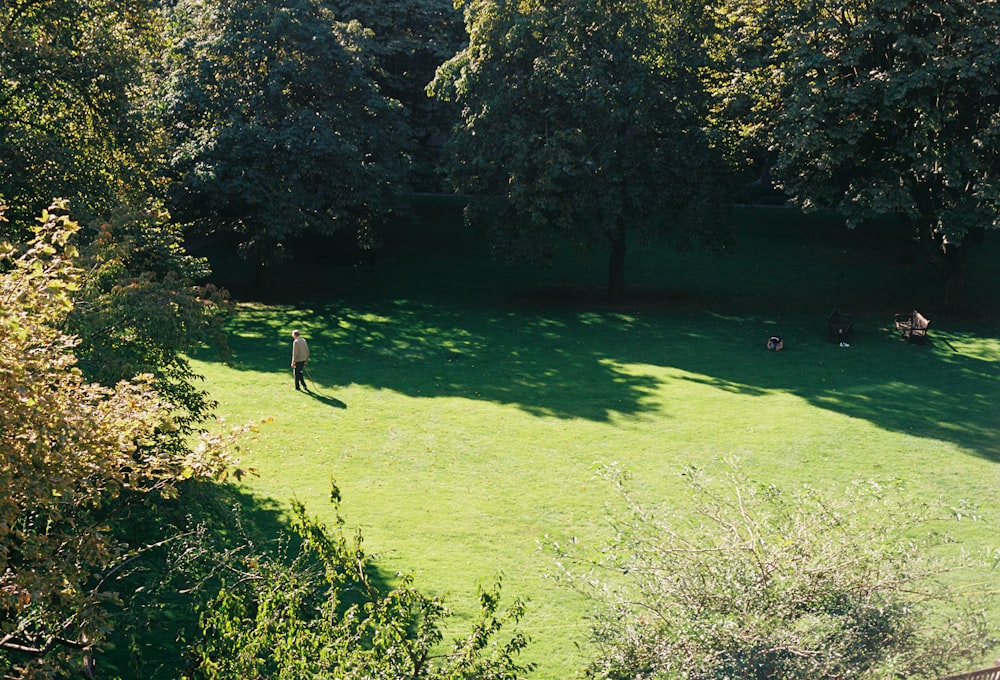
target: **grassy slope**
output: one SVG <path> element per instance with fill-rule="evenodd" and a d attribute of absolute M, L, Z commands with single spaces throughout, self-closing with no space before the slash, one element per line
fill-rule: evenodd
<path fill-rule="evenodd" d="M 603 534 L 600 512 L 610 490 L 593 478 L 594 464 L 618 461 L 632 472 L 639 491 L 650 500 L 668 499 L 679 490 L 677 474 L 689 462 L 715 468 L 719 457 L 736 455 L 760 481 L 833 487 L 856 477 L 903 477 L 917 494 L 978 501 L 994 525 L 999 512 L 1000 444 L 997 439 L 1000 347 L 995 324 L 996 290 L 980 294 L 974 317 L 949 317 L 936 309 L 937 292 L 914 267 L 899 265 L 891 251 L 864 237 L 822 230 L 789 240 L 803 227 L 785 213 L 766 212 L 749 217 L 738 252 L 725 258 L 632 252 L 633 302 L 614 308 L 600 302 L 601 262 L 573 261 L 567 269 L 543 273 L 498 269 L 473 251 L 455 260 L 426 247 L 420 261 L 389 255 L 369 269 L 332 268 L 318 278 L 298 276 L 321 299 L 282 305 L 247 304 L 233 324 L 234 366 L 198 361 L 222 413 L 233 423 L 273 416 L 245 458 L 262 473 L 248 484 L 254 492 L 281 500 L 297 497 L 321 518 L 331 510 L 326 501 L 333 478 L 342 489 L 347 523 L 360 527 L 384 569 L 414 571 L 421 588 L 444 595 L 461 616 L 472 608 L 476 586 L 504 572 L 506 592 L 531 600 L 524 626 L 534 640 L 527 657 L 539 663 L 537 678 L 567 678 L 585 664 L 586 605 L 543 577 L 553 566 L 536 545 L 546 535 L 596 542 Z M 933 344 L 910 347 L 888 331 L 893 312 L 913 304 L 932 317 Z M 294 393 L 287 364 L 292 327 L 302 329 L 312 348 L 313 395 Z M 856 338 L 849 349 L 826 343 L 825 316 L 835 304 L 856 315 Z M 994 530 L 982 523 L 959 525 L 969 546 L 995 548 Z M 969 281 L 982 292 L 992 281 L 982 258 Z M 785 335 L 786 351 L 764 352 L 764 340 L 774 330 Z"/>

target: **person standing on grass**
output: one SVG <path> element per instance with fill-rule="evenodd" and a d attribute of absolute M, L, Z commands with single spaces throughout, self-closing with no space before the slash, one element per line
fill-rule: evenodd
<path fill-rule="evenodd" d="M 298 330 L 293 330 L 292 335 L 293 339 L 291 365 L 293 369 L 296 390 L 307 389 L 304 377 L 304 369 L 309 357 L 309 351 L 307 343 L 305 339 L 301 337 Z"/>

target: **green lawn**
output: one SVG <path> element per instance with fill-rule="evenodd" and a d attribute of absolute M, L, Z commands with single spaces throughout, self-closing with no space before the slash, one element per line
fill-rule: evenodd
<path fill-rule="evenodd" d="M 537 545 L 546 536 L 595 542 L 605 535 L 601 512 L 611 490 L 594 478 L 595 465 L 616 461 L 632 472 L 638 494 L 651 501 L 666 502 L 681 488 L 678 474 L 687 463 L 717 469 L 722 458 L 736 456 L 753 478 L 790 487 L 807 483 L 831 489 L 858 477 L 899 477 L 915 494 L 980 503 L 985 521 L 955 526 L 967 549 L 995 549 L 1000 487 L 1000 339 L 997 332 L 997 293 L 987 253 L 972 264 L 973 314 L 945 314 L 938 303 L 938 287 L 920 267 L 901 264 L 891 248 L 863 235 L 802 227 L 786 213 L 770 212 L 746 218 L 737 251 L 726 257 L 630 252 L 632 299 L 613 307 L 601 301 L 602 263 L 584 258 L 549 272 L 499 268 L 467 244 L 462 257 L 448 256 L 424 241 L 421 257 L 392 250 L 371 267 L 278 272 L 301 293 L 297 302 L 242 304 L 230 327 L 235 360 L 228 366 L 201 357 L 196 363 L 227 422 L 235 424 L 272 417 L 243 457 L 261 473 L 245 484 L 253 493 L 282 502 L 298 497 L 317 517 L 333 517 L 328 500 L 331 478 L 340 486 L 348 527 L 360 527 L 385 572 L 410 571 L 423 591 L 442 595 L 457 612 L 456 633 L 474 604 L 475 588 L 503 572 L 505 592 L 530 600 L 523 626 L 533 640 L 526 657 L 538 663 L 537 678 L 568 678 L 586 665 L 587 605 L 546 578 L 553 565 Z M 889 331 L 893 313 L 913 305 L 932 318 L 930 345 L 912 347 Z M 288 365 L 291 328 L 299 328 L 311 344 L 313 393 L 296 393 Z M 855 314 L 856 334 L 849 349 L 826 342 L 825 316 L 837 305 Z M 770 333 L 782 333 L 787 348 L 778 354 L 764 351 Z M 984 573 L 977 588 L 997 591 L 998 576 Z"/>

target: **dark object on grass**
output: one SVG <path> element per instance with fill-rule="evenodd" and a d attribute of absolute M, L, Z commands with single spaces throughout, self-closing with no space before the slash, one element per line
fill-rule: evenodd
<path fill-rule="evenodd" d="M 769 337 L 767 344 L 767 349 L 773 351 L 778 351 L 783 349 L 783 341 L 781 336 L 773 335 Z"/>
<path fill-rule="evenodd" d="M 828 341 L 842 343 L 846 341 L 853 328 L 853 316 L 841 313 L 836 307 L 828 317 Z"/>
<path fill-rule="evenodd" d="M 905 314 L 896 314 L 894 320 L 896 330 L 900 332 L 904 338 L 911 342 L 923 342 L 926 338 L 930 320 L 925 317 L 916 310 Z"/>

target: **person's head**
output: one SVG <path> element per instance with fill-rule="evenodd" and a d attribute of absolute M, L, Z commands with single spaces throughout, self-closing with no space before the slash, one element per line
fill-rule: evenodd
<path fill-rule="evenodd" d="M 292 333 L 293 338 L 298 339 L 300 336 L 300 334 L 298 330 L 293 330 Z"/>

